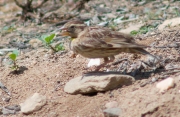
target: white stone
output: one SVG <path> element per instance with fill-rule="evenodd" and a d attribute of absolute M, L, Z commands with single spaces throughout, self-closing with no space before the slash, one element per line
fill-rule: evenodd
<path fill-rule="evenodd" d="M 100 64 L 100 59 L 98 58 L 96 59 L 90 59 L 88 64 L 87 67 L 95 66 L 99 66 Z"/>
<path fill-rule="evenodd" d="M 83 78 L 82 76 L 72 79 L 68 82 L 66 84 L 64 88 L 64 91 L 71 94 L 86 94 L 96 92 L 111 90 L 115 88 L 120 87 L 124 85 L 128 85 L 132 84 L 132 83 L 135 79 L 132 77 L 128 75 L 116 74 L 106 72 L 104 73 L 99 72 L 101 73 L 92 73 L 86 74 Z"/>
<path fill-rule="evenodd" d="M 28 114 L 33 112 L 36 111 L 40 110 L 42 107 L 43 106 L 46 104 L 46 97 L 41 95 L 38 93 L 34 93 L 33 96 L 25 100 L 25 102 L 20 104 L 21 108 L 21 112 L 25 114 Z"/>
<path fill-rule="evenodd" d="M 156 84 L 156 86 L 159 90 L 160 92 L 164 92 L 169 89 L 173 87 L 174 87 L 175 83 L 173 78 L 169 77 L 171 78 L 168 78 Z"/>

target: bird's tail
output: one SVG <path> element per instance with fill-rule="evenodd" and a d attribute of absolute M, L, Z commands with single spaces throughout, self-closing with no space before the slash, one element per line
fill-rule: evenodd
<path fill-rule="evenodd" d="M 133 48 L 131 49 L 132 53 L 137 53 L 150 56 L 155 58 L 156 56 L 153 55 L 149 53 L 149 52 L 142 48 Z"/>

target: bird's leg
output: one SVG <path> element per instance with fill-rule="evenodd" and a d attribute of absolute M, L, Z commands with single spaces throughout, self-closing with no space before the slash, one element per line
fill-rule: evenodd
<path fill-rule="evenodd" d="M 98 71 L 107 64 L 114 61 L 115 57 L 113 56 L 108 57 L 110 58 L 106 57 L 104 59 L 104 63 L 103 63 L 100 65 L 96 67 L 95 71 Z"/>

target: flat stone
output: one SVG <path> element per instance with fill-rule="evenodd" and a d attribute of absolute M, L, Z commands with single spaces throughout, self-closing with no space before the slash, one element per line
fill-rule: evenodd
<path fill-rule="evenodd" d="M 104 116 L 107 117 L 119 117 L 121 110 L 118 108 L 109 108 L 104 110 L 103 109 Z"/>
<path fill-rule="evenodd" d="M 106 91 L 114 89 L 120 87 L 124 85 L 128 85 L 132 84 L 133 80 L 134 81 L 136 80 L 132 77 L 128 75 L 123 75 L 118 73 L 108 72 L 96 72 L 92 73 L 88 73 L 83 76 L 84 77 L 80 76 L 79 77 L 69 80 L 71 81 L 67 82 L 64 88 L 64 91 L 71 94 L 86 94 L 90 93 Z"/>
<path fill-rule="evenodd" d="M 36 111 L 40 110 L 42 107 L 43 106 L 46 104 L 46 97 L 41 95 L 37 93 L 34 93 L 33 96 L 25 100 L 25 102 L 20 104 L 21 108 L 21 112 L 25 114 L 28 114 L 33 112 Z"/>

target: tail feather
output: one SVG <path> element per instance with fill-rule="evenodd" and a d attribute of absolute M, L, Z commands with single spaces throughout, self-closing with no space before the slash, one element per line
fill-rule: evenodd
<path fill-rule="evenodd" d="M 148 55 L 154 58 L 155 58 L 155 56 L 149 53 L 149 52 L 142 48 L 134 48 L 133 47 L 132 52 L 141 54 L 146 55 Z"/>

